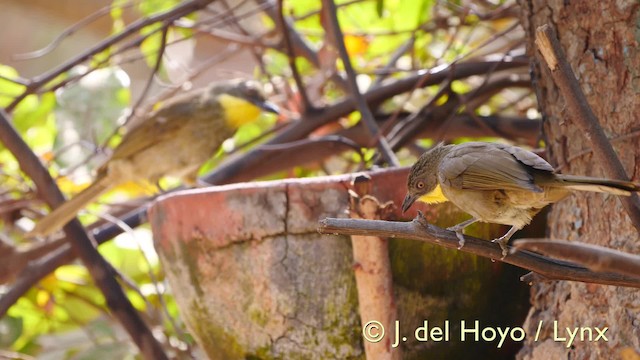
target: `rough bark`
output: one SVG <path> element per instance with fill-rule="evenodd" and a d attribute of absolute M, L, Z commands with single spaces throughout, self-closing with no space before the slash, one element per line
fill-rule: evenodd
<path fill-rule="evenodd" d="M 533 79 L 543 116 L 543 132 L 550 160 L 565 173 L 602 176 L 602 169 L 590 154 L 576 156 L 590 147 L 590 141 L 573 123 L 572 114 L 567 112 L 563 99 L 542 62 L 534 44 L 536 27 L 548 24 L 556 29 L 559 40 L 589 102 L 608 136 L 613 139 L 629 134 L 640 126 L 640 55 L 638 47 L 640 36 L 640 3 L 634 0 L 620 1 L 566 1 L 522 0 L 522 22 L 528 37 L 528 51 L 532 58 Z M 535 334 L 541 320 L 543 331 L 539 339 L 529 336 L 518 357 L 525 359 L 586 359 L 619 358 L 629 351 L 640 354 L 640 293 L 633 289 L 561 281 L 534 284 L 531 291 L 532 308 L 525 325 L 528 334 Z M 549 218 L 549 237 L 600 245 L 636 254 L 640 252 L 637 232 L 617 199 L 613 196 L 585 193 L 578 193 L 553 206 Z M 640 142 L 636 136 L 614 143 L 614 147 L 628 175 L 636 182 L 640 176 Z M 578 339 L 570 345 L 557 338 L 566 336 L 565 328 L 583 327 L 592 329 L 599 328 L 609 327 L 606 336 L 608 340 L 591 341 Z M 553 321 L 557 321 L 559 332 L 554 340 Z"/>

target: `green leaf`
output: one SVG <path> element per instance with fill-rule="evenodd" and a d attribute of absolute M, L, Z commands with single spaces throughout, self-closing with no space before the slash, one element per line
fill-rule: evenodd
<path fill-rule="evenodd" d="M 9 66 L 0 64 L 0 75 L 2 75 L 2 78 L 0 78 L 0 107 L 6 107 L 13 101 L 15 97 L 19 95 L 26 90 L 25 86 L 6 79 L 5 78 L 11 79 L 15 79 L 19 78 L 19 73 L 13 68 Z"/>
<path fill-rule="evenodd" d="M 145 16 L 150 16 L 154 14 L 167 11 L 179 4 L 181 0 L 145 0 L 140 2 L 138 8 L 141 13 Z"/>
<path fill-rule="evenodd" d="M 162 47 L 163 37 L 163 33 L 161 29 L 162 24 L 156 23 L 145 27 L 140 31 L 142 35 L 152 34 L 143 40 L 140 46 L 140 50 L 144 57 L 146 62 L 149 67 L 154 68 L 158 60 L 159 51 Z"/>
<path fill-rule="evenodd" d="M 125 25 L 123 17 L 123 8 L 130 2 L 127 0 L 113 0 L 111 6 L 110 15 L 112 19 L 112 34 L 120 32 L 124 29 Z"/>

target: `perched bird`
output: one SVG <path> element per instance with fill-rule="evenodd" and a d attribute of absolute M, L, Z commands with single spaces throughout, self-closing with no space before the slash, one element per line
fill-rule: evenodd
<path fill-rule="evenodd" d="M 579 176 L 556 174 L 549 163 L 534 153 L 515 146 L 493 143 L 470 142 L 457 145 L 447 145 L 439 144 L 423 154 L 412 167 L 408 176 L 407 193 L 402 205 L 403 213 L 417 200 L 429 203 L 437 203 L 450 201 L 464 211 L 470 214 L 472 218 L 447 229 L 455 232 L 459 240 L 460 249 L 464 244 L 463 229 L 478 221 L 513 226 L 504 236 L 493 240 L 501 245 L 503 257 L 507 254 L 507 242 L 514 233 L 530 223 L 534 215 L 547 205 L 559 201 L 574 190 L 598 192 L 626 196 L 640 190 L 640 184 L 631 182 Z"/>
<path fill-rule="evenodd" d="M 147 180 L 154 183 L 166 175 L 180 177 L 187 183 L 195 184 L 197 173 L 202 164 L 214 155 L 224 140 L 232 136 L 239 127 L 258 118 L 263 110 L 276 113 L 278 108 L 265 100 L 257 82 L 235 80 L 215 83 L 210 86 L 179 95 L 165 102 L 161 107 L 144 118 L 125 135 L 108 160 L 97 171 L 96 178 L 92 184 L 74 197 L 56 208 L 37 223 L 28 236 L 45 236 L 59 229 L 74 218 L 78 212 L 103 192 L 115 186 L 130 181 Z"/>

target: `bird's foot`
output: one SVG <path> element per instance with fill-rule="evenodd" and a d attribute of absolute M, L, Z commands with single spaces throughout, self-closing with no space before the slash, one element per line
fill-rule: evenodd
<path fill-rule="evenodd" d="M 456 248 L 459 250 L 464 246 L 465 242 L 463 231 L 464 230 L 462 228 L 458 229 L 454 226 L 452 227 L 447 228 L 447 230 L 454 231 L 456 234 L 457 239 L 458 237 L 459 243 L 458 241 L 459 246 Z"/>
<path fill-rule="evenodd" d="M 493 239 L 492 242 L 498 244 L 502 250 L 502 255 L 501 260 L 502 260 L 506 257 L 508 253 L 508 249 L 507 244 L 509 240 L 510 237 L 507 237 L 506 234 L 505 235 L 499 238 Z"/>
<path fill-rule="evenodd" d="M 506 234 L 499 238 L 492 240 L 493 243 L 498 243 L 500 246 L 502 250 L 502 256 L 501 260 L 502 260 L 507 256 L 508 252 L 508 250 L 507 245 L 509 240 L 513 235 L 516 232 L 521 228 L 514 226 L 512 226 L 508 232 Z"/>
<path fill-rule="evenodd" d="M 447 230 L 456 232 L 456 237 L 457 237 L 459 241 L 459 245 L 457 249 L 459 250 L 464 246 L 465 242 L 463 231 L 466 227 L 478 221 L 477 219 L 473 218 L 470 219 L 456 225 L 447 228 Z"/>

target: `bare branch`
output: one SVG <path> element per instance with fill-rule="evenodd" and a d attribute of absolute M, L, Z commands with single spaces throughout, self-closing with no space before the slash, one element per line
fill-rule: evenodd
<path fill-rule="evenodd" d="M 392 166 L 399 166 L 399 162 L 384 135 L 379 130 L 373 116 L 368 104 L 359 89 L 356 78 L 356 74 L 352 64 L 344 42 L 344 37 L 337 16 L 337 9 L 333 0 L 322 0 L 323 8 L 331 27 L 330 33 L 333 35 L 333 40 L 345 68 L 350 89 L 355 101 L 356 106 L 361 114 L 362 120 L 365 124 L 370 136 L 374 139 L 382 155 L 387 163 Z"/>
<path fill-rule="evenodd" d="M 278 0 L 278 14 L 277 18 L 279 21 L 279 26 L 281 30 L 289 65 L 302 103 L 302 113 L 305 114 L 308 112 L 316 111 L 309 98 L 301 76 L 298 70 L 292 43 L 290 33 L 295 31 L 293 27 L 288 27 L 285 18 L 283 0 Z"/>
<path fill-rule="evenodd" d="M 535 251 L 548 256 L 573 262 L 584 266 L 596 272 L 613 272 L 640 279 L 640 256 L 635 255 L 596 245 L 574 242 L 556 240 L 538 239 L 518 239 L 513 244 L 516 249 Z"/>
<path fill-rule="evenodd" d="M 318 232 L 325 234 L 362 235 L 403 238 L 427 242 L 454 249 L 459 246 L 455 232 L 442 229 L 427 223 L 419 217 L 410 222 L 401 222 L 328 218 L 321 220 Z M 501 261 L 533 271 L 540 274 L 549 279 L 579 281 L 592 283 L 640 288 L 640 279 L 610 272 L 598 273 L 573 264 L 549 258 L 533 253 L 525 251 L 518 251 L 508 255 Z M 469 236 L 465 236 L 465 244 L 460 251 L 466 252 L 493 259 L 501 259 L 501 246 L 492 242 Z"/>

